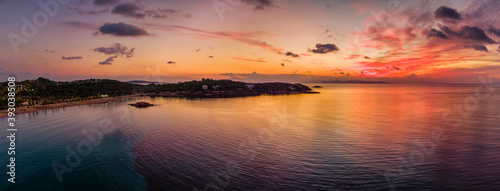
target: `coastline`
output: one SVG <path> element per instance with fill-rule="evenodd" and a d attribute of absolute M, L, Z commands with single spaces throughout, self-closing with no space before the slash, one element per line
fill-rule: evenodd
<path fill-rule="evenodd" d="M 280 95 L 303 94 L 313 94 L 320 93 L 313 91 L 308 90 L 306 91 L 286 91 L 268 92 L 264 93 L 243 91 L 239 92 L 228 91 L 226 92 L 222 91 L 204 92 L 185 93 L 181 92 L 169 93 L 164 92 L 159 94 L 155 93 L 143 94 L 139 94 L 123 96 L 111 97 L 84 101 L 74 102 L 70 102 L 53 104 L 27 107 L 28 106 L 17 107 L 15 113 L 16 115 L 21 114 L 30 113 L 47 110 L 61 108 L 83 105 L 96 104 L 101 104 L 106 103 L 111 101 L 115 101 L 127 98 L 138 97 L 142 96 L 159 97 L 180 97 L 213 98 L 221 98 L 244 97 L 266 95 Z M 7 117 L 9 112 L 6 110 L 0 110 L 0 118 Z"/>
<path fill-rule="evenodd" d="M 17 107 L 15 113 L 16 115 L 21 114 L 30 113 L 34 112 L 47 110 L 75 106 L 83 105 L 96 104 L 100 104 L 107 103 L 107 102 L 119 100 L 127 98 L 135 97 L 138 95 L 130 95 L 126 96 L 121 96 L 104 98 L 91 100 L 76 102 L 61 103 L 46 105 L 41 106 L 37 107 Z M 3 110 L 1 111 L 0 112 L 0 118 L 6 117 L 9 115 L 8 114 L 7 110 Z"/>

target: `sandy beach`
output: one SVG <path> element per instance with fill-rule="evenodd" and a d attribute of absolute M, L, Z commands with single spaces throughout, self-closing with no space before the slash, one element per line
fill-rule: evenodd
<path fill-rule="evenodd" d="M 17 107 L 15 113 L 16 115 L 25 113 L 29 113 L 39 111 L 48 110 L 52 109 L 68 107 L 81 105 L 96 104 L 100 104 L 107 103 L 107 102 L 119 100 L 127 98 L 135 97 L 137 95 L 130 95 L 128 96 L 121 96 L 104 98 L 85 101 L 75 102 L 62 103 L 46 105 L 33 107 L 34 106 L 30 106 L 29 108 L 25 106 L 21 107 Z M 8 113 L 7 110 L 3 110 L 1 111 L 0 112 L 0 118 L 5 117 L 9 114 Z"/>

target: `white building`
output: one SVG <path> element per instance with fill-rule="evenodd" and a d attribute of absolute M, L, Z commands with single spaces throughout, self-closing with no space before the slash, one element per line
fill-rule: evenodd
<path fill-rule="evenodd" d="M 255 86 L 254 84 L 246 84 L 249 89 L 253 89 Z"/>

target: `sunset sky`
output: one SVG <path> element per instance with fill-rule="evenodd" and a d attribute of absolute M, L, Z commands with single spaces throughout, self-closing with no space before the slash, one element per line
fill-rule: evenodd
<path fill-rule="evenodd" d="M 458 82 L 479 83 L 478 77 L 492 75 L 494 81 L 500 81 L 500 4 L 497 0 L 481 1 L 406 1 L 390 0 L 386 1 L 278 0 L 132 0 L 0 0 L 1 29 L 0 54 L 0 78 L 5 79 L 13 74 L 20 79 L 31 79 L 41 76 L 56 80 L 70 80 L 92 78 L 109 78 L 121 80 L 142 80 L 172 82 L 204 78 L 231 79 L 247 81 L 270 81 L 317 82 L 339 79 L 376 80 L 396 82 Z"/>

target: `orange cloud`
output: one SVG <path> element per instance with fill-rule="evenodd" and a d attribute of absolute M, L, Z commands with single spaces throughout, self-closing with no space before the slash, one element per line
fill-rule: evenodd
<path fill-rule="evenodd" d="M 261 63 L 267 62 L 267 61 L 259 59 L 251 59 L 247 58 L 235 57 L 231 57 L 229 58 L 235 59 L 247 61 L 256 62 L 263 62 Z"/>

